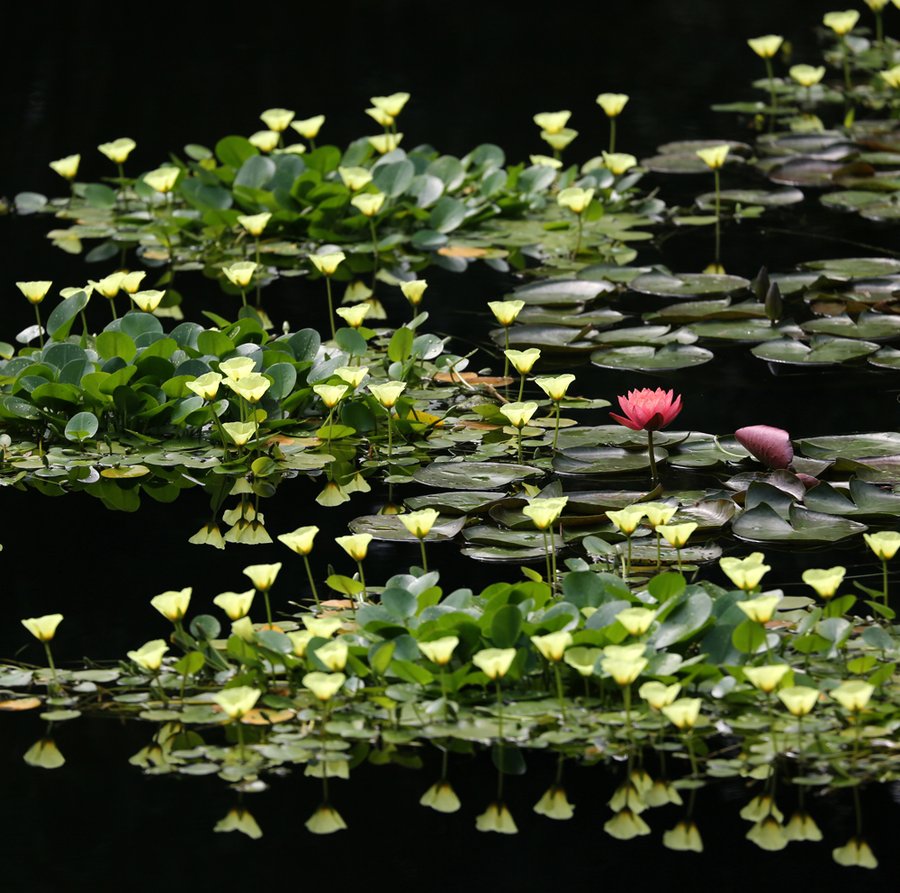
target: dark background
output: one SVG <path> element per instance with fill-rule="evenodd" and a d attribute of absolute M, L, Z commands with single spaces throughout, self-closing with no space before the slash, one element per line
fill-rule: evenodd
<path fill-rule="evenodd" d="M 684 138 L 743 138 L 740 121 L 708 111 L 710 102 L 755 98 L 748 84 L 763 71 L 744 39 L 775 31 L 793 42 L 795 62 L 813 61 L 817 23 L 832 4 L 822 2 L 657 0 L 639 3 L 547 4 L 533 11 L 517 3 L 394 3 L 180 4 L 162 8 L 119 3 L 17 5 L 0 57 L 0 195 L 27 189 L 57 195 L 65 186 L 46 164 L 69 153 L 82 153 L 81 179 L 96 179 L 110 172 L 95 145 L 125 135 L 138 141 L 127 169 L 148 170 L 190 141 L 213 145 L 221 135 L 259 130 L 258 112 L 277 105 L 328 117 L 320 139 L 340 144 L 377 129 L 363 112 L 371 95 L 407 90 L 413 95 L 401 119 L 406 148 L 427 141 L 445 153 L 462 154 L 480 142 L 497 142 L 514 161 L 545 149 L 531 120 L 533 113 L 570 107 L 579 136 L 566 155 L 581 162 L 605 148 L 608 124 L 593 100 L 598 92 L 627 92 L 632 98 L 619 123 L 619 150 L 647 156 L 661 142 Z M 363 768 L 336 801 L 353 831 L 326 839 L 310 837 L 301 825 L 317 804 L 317 782 L 294 774 L 248 802 L 267 834 L 261 842 L 207 832 L 235 799 L 216 779 L 144 779 L 126 758 L 150 738 L 151 728 L 82 720 L 56 731 L 68 764 L 53 773 L 24 766 L 19 757 L 42 731 L 36 718 L 0 715 L 4 837 L 15 857 L 4 889 L 28 893 L 90 882 L 98 889 L 156 889 L 163 880 L 206 888 L 224 881 L 369 885 L 375 871 L 389 882 L 432 889 L 527 890 L 576 881 L 648 889 L 659 884 L 716 883 L 728 889 L 792 889 L 800 883 L 874 889 L 892 876 L 890 791 L 872 791 L 868 827 L 883 867 L 877 874 L 837 869 L 828 853 L 853 831 L 846 803 L 830 797 L 815 813 L 827 830 L 828 847 L 796 843 L 782 855 L 763 853 L 746 841 L 728 791 L 702 795 L 701 825 L 712 859 L 666 852 L 653 839 L 620 845 L 601 832 L 613 779 L 600 768 L 576 770 L 569 795 L 580 804 L 574 823 L 526 822 L 526 815 L 551 778 L 548 763 L 512 785 L 509 799 L 524 834 L 510 840 L 473 833 L 474 817 L 489 801 L 493 775 L 486 762 L 464 764 L 459 785 L 465 811 L 447 820 L 414 805 L 434 773 Z M 147 602 L 156 592 L 192 584 L 197 610 L 209 610 L 214 593 L 242 587 L 240 569 L 250 562 L 285 560 L 276 599 L 298 598 L 304 590 L 301 567 L 281 545 L 216 552 L 184 543 L 207 517 L 205 495 L 189 490 L 175 507 L 147 505 L 136 515 L 111 515 L 87 495 L 55 500 L 7 490 L 3 497 L 0 655 L 42 659 L 17 620 L 57 610 L 67 615 L 55 644 L 62 658 L 113 657 L 167 631 Z M 757 422 L 785 425 L 796 435 L 895 427 L 895 378 L 831 373 L 776 380 L 757 361 L 729 359 L 665 382 L 685 393 L 681 425 L 723 432 Z M 0 219 L 0 297 L 5 341 L 31 319 L 14 281 L 50 277 L 60 286 L 100 275 L 46 242 L 47 219 Z M 730 271 L 752 276 L 763 262 L 776 270 L 813 257 L 875 253 L 814 238 L 821 217 L 812 206 L 800 226 L 807 236 L 768 236 L 764 226 L 726 237 L 724 262 Z M 500 295 L 509 283 L 484 271 L 464 280 L 437 272 L 427 302 L 437 331 L 485 333 L 484 300 Z M 319 484 L 299 479 L 265 507 L 272 534 L 321 520 L 323 511 L 312 503 Z M 699 270 L 711 259 L 707 232 L 685 235 L 646 259 L 680 270 Z M 332 513 L 335 529 L 321 534 L 315 563 L 346 563 L 330 540 L 352 516 L 378 508 L 374 493 Z M 452 585 L 480 586 L 499 571 L 453 560 L 453 546 L 435 550 L 434 559 Z M 606 397 L 659 381 L 578 369 L 581 392 Z M 376 546 L 369 573 L 378 580 L 415 558 L 415 551 Z M 311 311 L 287 291 L 274 295 L 286 317 L 306 325 Z M 895 233 L 853 227 L 840 236 L 896 246 Z M 900 10 L 885 10 L 888 34 L 900 32 Z"/>

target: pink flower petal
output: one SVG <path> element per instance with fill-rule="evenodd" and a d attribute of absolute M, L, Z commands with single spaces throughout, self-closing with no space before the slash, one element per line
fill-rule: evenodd
<path fill-rule="evenodd" d="M 735 432 L 735 439 L 757 459 L 771 469 L 787 469 L 792 462 L 794 453 L 789 433 L 783 429 L 765 425 L 755 425 L 741 428 Z"/>

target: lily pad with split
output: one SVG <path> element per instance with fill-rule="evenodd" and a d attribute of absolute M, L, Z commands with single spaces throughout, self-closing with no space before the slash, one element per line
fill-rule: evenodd
<path fill-rule="evenodd" d="M 790 339 L 772 341 L 755 346 L 751 352 L 759 358 L 772 363 L 780 363 L 794 365 L 804 365 L 823 366 L 840 364 L 865 357 L 879 349 L 879 345 L 873 342 L 819 335 L 812 338 L 809 345 Z"/>
<path fill-rule="evenodd" d="M 418 542 L 418 538 L 411 534 L 402 523 L 399 515 L 368 515 L 355 518 L 348 525 L 353 534 L 370 534 L 375 540 L 388 541 Z M 427 541 L 445 541 L 453 539 L 462 529 L 466 522 L 467 518 L 464 516 L 436 522 L 427 536 Z"/>
<path fill-rule="evenodd" d="M 585 447 L 568 450 L 555 456 L 552 464 L 553 470 L 562 475 L 596 475 L 628 473 L 649 468 L 650 463 L 648 450 L 636 451 L 614 448 L 597 448 Z M 668 455 L 667 450 L 654 446 L 654 455 L 657 463 L 664 461 Z"/>
<path fill-rule="evenodd" d="M 641 275 L 629 283 L 629 289 L 644 294 L 666 297 L 693 297 L 733 294 L 749 287 L 749 280 L 739 276 L 711 273 L 697 273 L 669 274 L 661 272 L 654 272 Z"/>
<path fill-rule="evenodd" d="M 430 486 L 450 489 L 469 490 L 474 487 L 488 489 L 498 489 L 531 476 L 543 474 L 542 470 L 532 466 L 495 462 L 462 462 L 434 462 L 416 471 L 412 478 L 417 482 Z"/>
<path fill-rule="evenodd" d="M 796 505 L 792 505 L 787 519 L 783 518 L 768 503 L 762 503 L 751 509 L 744 511 L 732 524 L 732 533 L 739 538 L 753 542 L 793 543 L 816 542 L 836 542 L 867 530 L 866 525 L 842 517 L 810 511 Z"/>
<path fill-rule="evenodd" d="M 673 371 L 698 366 L 713 360 L 713 353 L 707 349 L 693 345 L 667 344 L 657 349 L 651 346 L 636 346 L 615 348 L 594 351 L 591 355 L 591 362 L 599 367 L 645 372 Z"/>

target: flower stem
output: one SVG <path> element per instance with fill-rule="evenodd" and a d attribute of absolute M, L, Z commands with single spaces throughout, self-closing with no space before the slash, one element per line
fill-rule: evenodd
<path fill-rule="evenodd" d="M 647 430 L 648 444 L 648 454 L 651 472 L 651 481 L 654 486 L 659 483 L 659 478 L 655 455 L 653 440 L 653 430 Z"/>
<path fill-rule="evenodd" d="M 503 376 L 504 378 L 508 377 L 509 369 L 509 358 L 504 351 L 504 367 Z M 509 350 L 509 325 L 504 325 L 505 345 L 505 350 Z"/>
<path fill-rule="evenodd" d="M 320 602 L 310 564 L 309 560 L 307 555 L 302 555 L 304 562 L 308 578 L 315 601 L 317 606 L 319 606 Z"/>
<path fill-rule="evenodd" d="M 57 672 L 50 648 L 49 642 L 45 641 L 43 643 L 51 674 L 54 687 L 58 689 L 59 685 Z"/>
<path fill-rule="evenodd" d="M 39 345 L 42 349 L 44 345 L 43 330 L 40 313 L 39 306 L 38 304 L 33 304 L 34 307 L 38 331 Z"/>
<path fill-rule="evenodd" d="M 361 583 L 363 588 L 360 593 L 359 600 L 361 605 L 366 596 L 366 584 L 362 562 L 361 560 L 357 560 L 358 569 Z"/>
<path fill-rule="evenodd" d="M 422 565 L 423 571 L 427 572 L 428 570 L 426 553 L 424 537 L 419 539 L 420 546 Z"/>
<path fill-rule="evenodd" d="M 772 111 L 769 118 L 770 124 L 769 128 L 771 132 L 774 128 L 775 115 L 774 111 L 777 107 L 777 100 L 774 83 L 774 76 L 771 58 L 764 58 L 768 81 L 770 97 L 770 107 Z"/>
<path fill-rule="evenodd" d="M 720 173 L 718 167 L 714 171 L 715 193 L 715 254 L 714 260 L 717 265 L 720 259 L 721 229 L 720 186 Z"/>
<path fill-rule="evenodd" d="M 883 571 L 883 592 L 884 606 L 888 608 L 888 567 L 886 559 L 882 559 Z"/>
<path fill-rule="evenodd" d="M 557 448 L 558 435 L 560 426 L 561 414 L 560 401 L 555 401 L 556 415 L 555 421 L 554 436 L 552 444 L 552 448 L 555 452 Z"/>
<path fill-rule="evenodd" d="M 611 154 L 615 152 L 616 136 L 616 117 L 610 117 L 610 129 L 609 152 Z"/>
<path fill-rule="evenodd" d="M 330 276 L 326 276 L 326 287 L 328 306 L 331 335 L 332 341 L 336 335 L 334 316 L 331 282 Z"/>
<path fill-rule="evenodd" d="M 504 736 L 503 729 L 503 706 L 501 685 L 498 677 L 495 681 L 496 685 L 497 704 L 498 714 L 498 741 L 502 744 Z"/>
<path fill-rule="evenodd" d="M 518 402 L 522 402 L 524 390 L 525 378 L 525 373 L 520 373 L 520 385 L 518 395 L 518 399 L 517 397 Z"/>
<path fill-rule="evenodd" d="M 554 673 L 558 698 L 560 706 L 562 721 L 566 722 L 567 720 L 565 704 L 565 700 L 563 694 L 562 680 L 558 662 L 554 661 L 553 666 Z"/>
<path fill-rule="evenodd" d="M 522 444 L 523 431 L 523 427 L 519 427 L 517 433 L 517 450 L 518 462 L 520 465 L 523 464 Z"/>
<path fill-rule="evenodd" d="M 273 626 L 273 622 L 268 591 L 269 590 L 263 590 L 262 592 L 264 599 L 268 626 L 271 628 Z"/>
<path fill-rule="evenodd" d="M 554 586 L 554 581 L 552 573 L 550 544 L 547 530 L 542 530 L 545 552 L 547 581 L 552 593 Z"/>

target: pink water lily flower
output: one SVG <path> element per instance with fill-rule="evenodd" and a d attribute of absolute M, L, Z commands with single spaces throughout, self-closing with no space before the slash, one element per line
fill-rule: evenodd
<path fill-rule="evenodd" d="M 610 416 L 620 424 L 633 430 L 644 430 L 650 432 L 662 429 L 670 424 L 680 412 L 682 408 L 681 395 L 675 397 L 673 390 L 665 391 L 660 388 L 655 390 L 645 389 L 628 391 L 627 396 L 619 396 L 618 400 L 624 416 L 611 412 Z"/>
<path fill-rule="evenodd" d="M 766 425 L 754 425 L 738 429 L 735 433 L 735 439 L 759 461 L 772 470 L 788 469 L 793 459 L 794 453 L 789 433 L 783 429 Z"/>

